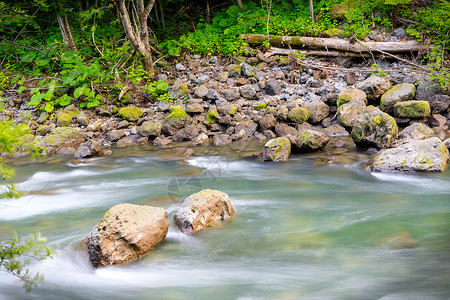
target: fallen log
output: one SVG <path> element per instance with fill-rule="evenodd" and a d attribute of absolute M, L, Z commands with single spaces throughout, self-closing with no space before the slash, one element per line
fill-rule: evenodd
<path fill-rule="evenodd" d="M 370 58 L 374 56 L 369 53 L 362 53 L 348 52 L 330 51 L 310 50 L 306 50 L 290 49 L 274 47 L 270 47 L 264 54 L 264 59 L 274 55 L 289 55 L 293 53 L 297 53 L 304 54 L 310 56 L 319 56 L 340 57 L 365 57 Z M 375 57 L 379 57 L 379 54 L 374 54 Z"/>
<path fill-rule="evenodd" d="M 283 46 L 287 47 L 292 46 L 299 46 L 315 48 L 321 48 L 332 49 L 349 52 L 366 53 L 371 52 L 374 50 L 378 50 L 391 53 L 412 52 L 417 52 L 428 48 L 415 41 L 382 42 L 370 42 L 352 43 L 349 41 L 341 39 L 310 37 L 288 36 L 279 36 L 269 35 L 269 43 L 274 46 Z M 267 35 L 257 34 L 242 34 L 241 37 L 250 44 L 262 44 L 262 42 L 267 41 Z"/>

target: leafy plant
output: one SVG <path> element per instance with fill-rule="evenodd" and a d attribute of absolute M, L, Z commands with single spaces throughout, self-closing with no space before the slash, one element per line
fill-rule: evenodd
<path fill-rule="evenodd" d="M 143 91 L 147 93 L 150 97 L 151 99 L 156 100 L 162 102 L 172 102 L 173 100 L 169 93 L 167 91 L 169 87 L 166 81 L 158 81 L 160 80 L 149 83 L 147 86 L 142 87 Z"/>

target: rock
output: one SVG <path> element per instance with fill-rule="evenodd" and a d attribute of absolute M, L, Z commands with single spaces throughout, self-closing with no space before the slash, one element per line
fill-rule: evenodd
<path fill-rule="evenodd" d="M 431 112 L 429 104 L 429 102 L 427 101 L 412 100 L 410 101 L 399 102 L 394 105 L 394 114 L 396 117 L 407 118 L 421 118 L 430 116 L 430 112 Z"/>
<path fill-rule="evenodd" d="M 259 126 L 260 126 L 262 131 L 263 131 L 274 128 L 277 123 L 276 118 L 271 114 L 265 114 L 259 121 Z"/>
<path fill-rule="evenodd" d="M 235 212 L 228 195 L 220 191 L 207 189 L 191 195 L 184 200 L 182 205 L 176 212 L 174 216 L 174 223 L 184 234 L 191 234 L 200 230 L 206 227 L 214 226 L 224 221 L 230 221 L 234 216 Z"/>
<path fill-rule="evenodd" d="M 97 132 L 100 131 L 102 124 L 102 122 L 100 121 L 96 121 L 92 123 L 87 126 L 86 130 L 89 131 Z"/>
<path fill-rule="evenodd" d="M 204 111 L 204 107 L 199 103 L 193 103 L 186 105 L 185 111 L 188 113 L 203 113 Z"/>
<path fill-rule="evenodd" d="M 241 67 L 241 71 L 243 76 L 250 77 L 255 76 L 255 74 L 253 70 L 252 66 L 249 65 L 249 64 L 244 63 Z"/>
<path fill-rule="evenodd" d="M 399 40 L 400 40 L 406 36 L 406 32 L 405 29 L 404 29 L 400 27 L 401 28 L 398 28 L 392 32 L 391 36 L 393 36 L 397 38 Z"/>
<path fill-rule="evenodd" d="M 118 123 L 120 124 L 117 125 L 117 129 L 121 129 L 126 128 L 129 126 L 129 122 L 126 120 L 124 120 Z"/>
<path fill-rule="evenodd" d="M 130 262 L 142 256 L 152 250 L 164 240 L 168 232 L 169 224 L 166 211 L 162 208 L 147 206 L 142 206 L 124 203 L 117 205 L 111 208 L 94 228 L 84 242 L 87 243 L 90 263 L 96 268 L 112 265 L 118 265 Z"/>
<path fill-rule="evenodd" d="M 369 101 L 374 102 L 380 99 L 381 96 L 392 87 L 391 83 L 387 80 L 385 78 L 374 75 L 371 75 L 371 76 L 362 82 L 358 83 L 356 86 L 356 88 L 361 90 L 365 92 Z"/>
<path fill-rule="evenodd" d="M 209 140 L 208 136 L 204 133 L 200 133 L 193 141 L 193 145 L 196 146 L 205 144 L 209 142 Z"/>
<path fill-rule="evenodd" d="M 432 96 L 439 94 L 446 94 L 443 89 L 436 80 L 424 80 L 418 85 L 416 93 L 416 99 L 431 99 Z"/>
<path fill-rule="evenodd" d="M 443 142 L 435 136 L 424 140 L 418 140 L 407 143 L 396 148 L 381 150 L 371 161 L 368 167 L 371 172 L 403 172 L 426 171 L 439 171 L 443 172 L 446 168 L 449 157 L 449 151 Z"/>
<path fill-rule="evenodd" d="M 204 74 L 199 76 L 198 77 L 196 81 L 196 83 L 201 85 L 209 81 L 210 79 L 211 78 L 207 75 Z"/>
<path fill-rule="evenodd" d="M 172 111 L 163 121 L 161 129 L 161 133 L 165 135 L 172 135 L 185 126 L 190 120 L 189 115 L 188 117 L 186 113 L 181 107 L 181 106 L 176 105 L 172 107 Z"/>
<path fill-rule="evenodd" d="M 47 120 L 49 116 L 47 112 L 43 112 L 36 121 L 38 124 L 42 124 L 43 123 Z"/>
<path fill-rule="evenodd" d="M 163 137 L 158 137 L 153 141 L 153 145 L 156 146 L 165 146 L 171 143 L 173 141 L 169 138 Z"/>
<path fill-rule="evenodd" d="M 349 9 L 348 4 L 344 3 L 340 3 L 338 4 L 334 4 L 331 8 L 329 12 L 331 21 L 332 20 L 340 20 L 344 19 L 344 18 L 347 13 Z"/>
<path fill-rule="evenodd" d="M 223 146 L 231 143 L 232 141 L 231 137 L 227 134 L 218 134 L 220 135 L 215 135 L 213 138 L 213 144 L 216 146 Z"/>
<path fill-rule="evenodd" d="M 337 36 L 335 37 L 344 38 L 345 36 L 345 31 L 341 29 L 337 28 L 331 28 L 333 29 L 324 30 L 323 33 L 325 36 L 326 37 L 331 38 Z"/>
<path fill-rule="evenodd" d="M 184 97 L 188 95 L 189 89 L 187 83 L 178 83 L 168 89 L 168 92 L 172 98 L 177 99 L 183 98 Z"/>
<path fill-rule="evenodd" d="M 245 133 L 244 134 L 242 137 L 244 138 L 252 136 L 256 131 L 258 126 L 255 122 L 251 121 L 240 121 L 236 126 L 235 131 L 237 132 L 241 132 L 239 131 L 244 130 Z"/>
<path fill-rule="evenodd" d="M 70 114 L 66 113 L 60 113 L 57 118 L 57 126 L 60 127 L 65 127 L 69 126 L 72 121 L 72 116 Z"/>
<path fill-rule="evenodd" d="M 225 90 L 224 96 L 227 101 L 231 101 L 239 98 L 240 96 L 239 89 L 237 88 L 227 88 L 229 89 Z"/>
<path fill-rule="evenodd" d="M 203 84 L 196 88 L 194 95 L 196 98 L 205 98 L 207 96 L 208 92 L 208 88 L 204 85 Z"/>
<path fill-rule="evenodd" d="M 306 108 L 310 113 L 309 121 L 314 124 L 315 124 L 319 123 L 329 115 L 330 111 L 330 107 L 326 104 L 320 100 L 318 101 L 307 102 L 303 104 L 302 103 L 302 107 Z"/>
<path fill-rule="evenodd" d="M 405 140 L 403 141 L 417 140 L 421 140 L 429 138 L 433 136 L 434 135 L 434 131 L 429 127 L 424 124 L 419 123 L 415 123 L 411 125 L 402 130 L 398 135 L 398 139 Z"/>
<path fill-rule="evenodd" d="M 271 140 L 267 142 L 264 146 L 264 148 L 258 157 L 258 160 L 263 161 L 284 161 L 288 160 L 288 158 L 291 152 L 291 144 L 288 138 L 283 137 L 279 137 Z"/>
<path fill-rule="evenodd" d="M 219 99 L 219 95 L 215 89 L 208 89 L 208 94 L 207 92 L 206 98 L 209 100 L 217 100 Z"/>
<path fill-rule="evenodd" d="M 72 118 L 75 118 L 80 112 L 80 110 L 76 108 L 73 104 L 71 104 L 69 105 L 64 108 L 64 112 L 70 114 Z"/>
<path fill-rule="evenodd" d="M 162 121 L 144 121 L 138 130 L 138 133 L 144 137 L 148 137 L 153 138 L 157 137 L 161 135 Z"/>
<path fill-rule="evenodd" d="M 111 142 L 114 142 L 119 140 L 124 137 L 125 137 L 126 134 L 124 130 L 113 130 L 106 133 L 106 139 Z"/>
<path fill-rule="evenodd" d="M 353 100 L 338 107 L 337 114 L 337 119 L 341 125 L 345 126 L 350 128 L 354 126 L 358 118 L 359 118 L 366 106 L 365 102 L 361 100 Z"/>
<path fill-rule="evenodd" d="M 217 80 L 220 82 L 226 82 L 228 80 L 229 74 L 228 72 L 220 72 L 218 75 Z"/>
<path fill-rule="evenodd" d="M 158 80 L 156 81 L 161 81 L 161 82 L 169 80 L 168 79 L 168 75 L 166 74 L 161 73 L 159 74 L 158 74 L 156 78 Z"/>
<path fill-rule="evenodd" d="M 297 130 L 293 127 L 286 124 L 280 123 L 282 124 L 276 124 L 275 127 L 275 131 L 278 137 L 283 137 L 289 134 L 293 134 L 297 132 Z"/>
<path fill-rule="evenodd" d="M 248 84 L 244 85 L 239 88 L 239 92 L 241 96 L 248 99 L 249 98 L 253 98 L 256 94 L 256 92 L 254 88 L 251 84 Z"/>
<path fill-rule="evenodd" d="M 162 159 L 172 160 L 176 160 L 188 158 L 194 156 L 195 152 L 193 149 L 187 148 L 181 148 L 177 149 L 169 149 L 164 151 L 159 157 Z"/>
<path fill-rule="evenodd" d="M 277 112 L 276 115 L 277 118 L 282 121 L 286 121 L 289 113 L 289 109 L 288 108 L 283 106 L 284 107 L 280 107 Z"/>
<path fill-rule="evenodd" d="M 93 156 L 97 155 L 100 151 L 100 144 L 95 140 L 88 140 L 80 145 L 74 155 L 77 158 L 84 158 Z"/>
<path fill-rule="evenodd" d="M 143 111 L 140 109 L 136 107 L 132 106 L 127 106 L 129 107 L 124 107 L 119 110 L 118 115 L 124 119 L 128 121 L 135 122 L 143 115 Z"/>
<path fill-rule="evenodd" d="M 444 142 L 444 143 L 448 150 L 449 148 L 450 150 L 450 138 L 447 138 Z"/>
<path fill-rule="evenodd" d="M 39 127 L 36 131 L 36 133 L 40 135 L 40 136 L 44 136 L 51 131 L 51 127 L 47 125 L 43 125 Z"/>
<path fill-rule="evenodd" d="M 117 141 L 116 146 L 119 148 L 123 148 L 131 146 L 135 144 L 135 142 L 132 138 L 128 137 L 125 137 Z"/>
<path fill-rule="evenodd" d="M 214 106 L 212 106 L 209 111 L 206 117 L 206 121 L 210 124 L 213 124 L 218 123 L 218 122 L 220 118 L 220 114 L 218 112 L 217 108 Z"/>
<path fill-rule="evenodd" d="M 175 66 L 175 70 L 179 72 L 185 71 L 187 70 L 185 66 L 183 64 L 179 63 L 178 62 Z"/>
<path fill-rule="evenodd" d="M 55 129 L 49 134 L 48 134 L 39 141 L 37 143 L 38 146 L 42 148 L 53 147 L 57 148 L 58 147 L 67 146 L 67 147 L 84 142 L 84 137 L 80 133 L 79 128 L 63 127 L 59 127 Z"/>
<path fill-rule="evenodd" d="M 241 66 L 238 64 L 232 64 L 228 66 L 226 70 L 226 71 L 230 74 L 228 75 L 233 77 L 241 75 L 241 70 L 242 72 Z"/>
<path fill-rule="evenodd" d="M 294 135 L 288 135 L 288 139 L 289 139 L 292 145 L 292 152 L 309 152 L 317 150 L 323 148 L 327 145 L 329 141 L 329 137 L 323 133 L 314 130 L 310 130 L 306 129 L 301 132 L 298 132 Z"/>
<path fill-rule="evenodd" d="M 232 117 L 229 115 L 224 115 L 226 116 L 221 116 L 218 121 L 220 123 L 218 124 L 230 125 L 232 121 Z"/>
<path fill-rule="evenodd" d="M 87 126 L 89 124 L 89 120 L 88 116 L 84 113 L 79 113 L 76 117 L 78 123 L 82 126 Z"/>
<path fill-rule="evenodd" d="M 388 147 L 398 134 L 398 128 L 396 122 L 391 116 L 372 106 L 366 107 L 356 122 L 351 132 L 352 139 L 357 146 L 365 148 L 373 147 L 380 149 Z"/>
<path fill-rule="evenodd" d="M 280 84 L 276 81 L 272 79 L 271 79 L 266 82 L 264 89 L 267 95 L 277 95 L 281 92 L 281 88 Z"/>
<path fill-rule="evenodd" d="M 398 102 L 407 101 L 413 99 L 415 95 L 416 89 L 413 84 L 406 83 L 402 83 L 393 87 L 381 96 L 380 109 L 387 113 L 392 113 L 394 105 Z"/>
<path fill-rule="evenodd" d="M 302 107 L 293 107 L 289 112 L 287 116 L 287 119 L 292 122 L 300 123 L 305 122 L 309 119 L 310 115 L 310 113 L 306 108 Z"/>
<path fill-rule="evenodd" d="M 159 111 L 164 112 L 168 111 L 170 108 L 169 104 L 165 102 L 163 102 L 162 101 L 158 103 L 158 107 L 157 105 Z"/>
<path fill-rule="evenodd" d="M 175 133 L 173 137 L 173 141 L 186 141 L 195 139 L 198 136 L 199 132 L 197 126 L 192 125 L 188 125 L 188 126 L 181 129 Z"/>
<path fill-rule="evenodd" d="M 429 117 L 429 122 L 430 126 L 435 127 L 441 127 L 446 125 L 447 123 L 447 118 L 439 114 L 432 114 L 430 118 Z"/>
<path fill-rule="evenodd" d="M 434 95 L 428 100 L 430 105 L 431 111 L 433 114 L 446 112 L 450 106 L 450 96 L 446 95 Z"/>
<path fill-rule="evenodd" d="M 363 103 L 367 103 L 367 97 L 365 92 L 361 90 L 357 89 L 352 89 L 350 90 L 345 90 L 341 91 L 339 95 L 338 94 L 337 105 L 338 107 L 344 104 L 354 100 L 359 100 L 365 102 Z"/>

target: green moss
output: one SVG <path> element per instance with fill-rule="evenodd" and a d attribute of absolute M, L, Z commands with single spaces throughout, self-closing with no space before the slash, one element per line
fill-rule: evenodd
<path fill-rule="evenodd" d="M 323 32 L 326 37 L 331 37 L 329 38 L 336 36 L 342 38 L 344 37 L 345 33 L 345 31 L 341 29 L 337 28 L 334 28 L 323 31 Z"/>
<path fill-rule="evenodd" d="M 51 134 L 49 134 L 42 139 L 38 144 L 42 147 L 46 147 L 51 146 L 56 147 L 61 145 L 66 141 L 69 139 L 74 137 L 79 134 L 79 129 L 77 128 L 65 127 L 59 127 L 54 130 Z"/>
<path fill-rule="evenodd" d="M 420 118 L 429 116 L 431 112 L 430 108 L 429 103 L 428 101 L 416 101 L 412 100 L 414 101 L 409 101 L 399 102 L 394 105 L 394 115 L 398 117 L 413 118 Z"/>
<path fill-rule="evenodd" d="M 208 113 L 206 119 L 206 121 L 210 123 L 210 124 L 217 123 L 220 117 L 220 116 L 216 108 L 217 107 L 212 107 Z"/>
<path fill-rule="evenodd" d="M 355 89 L 351 89 L 353 90 L 345 90 L 341 92 L 338 96 L 337 102 L 336 102 L 338 107 L 353 100 L 361 100 L 365 102 L 367 105 L 367 98 L 365 92 L 361 90 Z"/>
<path fill-rule="evenodd" d="M 259 111 L 264 109 L 267 108 L 268 104 L 266 103 L 260 103 L 262 104 L 257 104 L 255 107 L 256 110 Z"/>
<path fill-rule="evenodd" d="M 187 116 L 186 112 L 185 112 L 181 106 L 177 105 L 176 105 L 172 107 L 172 111 L 171 112 L 167 117 L 166 119 L 175 118 L 182 118 Z"/>
<path fill-rule="evenodd" d="M 279 63 L 283 65 L 287 65 L 289 62 L 289 57 L 287 56 L 283 56 L 279 58 Z"/>
<path fill-rule="evenodd" d="M 237 106 L 230 106 L 232 110 L 230 114 L 231 115 L 235 115 L 235 114 L 237 111 Z"/>
<path fill-rule="evenodd" d="M 133 106 L 128 106 L 130 107 L 124 107 L 120 109 L 118 113 L 120 115 L 119 116 L 128 121 L 134 122 L 138 120 L 143 115 L 143 111 L 142 110 L 138 108 Z"/>
<path fill-rule="evenodd" d="M 70 105 L 66 107 L 65 106 L 64 112 L 65 112 L 71 115 L 72 118 L 76 117 L 80 112 L 80 110 L 76 108 L 76 107 L 72 104 Z"/>
<path fill-rule="evenodd" d="M 63 113 L 65 112 L 61 113 L 60 113 L 57 118 L 57 126 L 60 127 L 64 127 L 69 126 L 72 121 L 72 116 L 68 113 Z"/>
<path fill-rule="evenodd" d="M 289 112 L 287 117 L 289 121 L 293 122 L 300 123 L 306 122 L 309 118 L 310 117 L 310 113 L 306 108 L 302 107 L 296 107 L 289 111 Z"/>

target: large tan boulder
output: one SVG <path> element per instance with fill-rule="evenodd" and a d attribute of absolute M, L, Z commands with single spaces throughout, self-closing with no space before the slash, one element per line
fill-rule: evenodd
<path fill-rule="evenodd" d="M 223 221 L 227 221 L 232 219 L 235 212 L 233 207 L 227 194 L 217 190 L 206 189 L 192 195 L 191 195 L 185 199 L 182 205 L 176 212 L 174 216 L 174 222 L 176 225 L 183 233 L 190 234 L 206 227 L 213 226 Z"/>
<path fill-rule="evenodd" d="M 152 250 L 164 240 L 168 232 L 169 224 L 166 211 L 162 208 L 147 206 L 142 206 L 124 203 L 117 205 L 108 210 L 102 219 L 93 229 L 84 242 L 88 245 L 89 260 L 95 268 L 111 265 L 118 265 L 130 262 L 142 256 Z"/>

